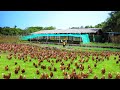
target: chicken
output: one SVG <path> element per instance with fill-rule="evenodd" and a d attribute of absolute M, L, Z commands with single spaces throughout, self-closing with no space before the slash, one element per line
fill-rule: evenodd
<path fill-rule="evenodd" d="M 22 69 L 21 72 L 24 73 L 25 73 L 25 69 Z"/>
<path fill-rule="evenodd" d="M 31 60 L 30 58 L 29 62 L 33 61 Z"/>
<path fill-rule="evenodd" d="M 15 69 L 14 73 L 15 71 L 15 74 L 18 74 L 18 69 Z"/>
<path fill-rule="evenodd" d="M 17 65 L 17 62 L 15 62 L 15 65 Z"/>
<path fill-rule="evenodd" d="M 26 76 L 24 74 L 23 79 L 26 79 Z"/>
<path fill-rule="evenodd" d="M 12 59 L 12 56 L 7 56 L 7 59 L 10 60 Z"/>
<path fill-rule="evenodd" d="M 35 64 L 35 68 L 38 68 L 38 66 L 39 65 Z"/>
<path fill-rule="evenodd" d="M 66 76 L 69 74 L 63 70 L 63 75 Z"/>
<path fill-rule="evenodd" d="M 50 77 L 53 77 L 53 72 L 50 72 Z"/>
<path fill-rule="evenodd" d="M 67 67 L 67 70 L 70 70 L 70 67 Z"/>
<path fill-rule="evenodd" d="M 3 72 L 2 74 L 3 78 L 6 79 L 10 79 L 11 75 L 11 73 L 8 73 L 8 75 L 5 75 Z"/>
<path fill-rule="evenodd" d="M 120 79 L 120 75 L 118 71 L 117 74 L 115 78 L 116 79 Z"/>
<path fill-rule="evenodd" d="M 104 68 L 101 70 L 102 74 L 105 74 L 105 68 Z"/>
<path fill-rule="evenodd" d="M 46 69 L 46 66 L 42 65 L 41 66 L 42 69 Z"/>
<path fill-rule="evenodd" d="M 48 66 L 48 70 L 52 71 L 50 70 L 52 70 L 50 66 Z"/>
<path fill-rule="evenodd" d="M 89 73 L 92 73 L 92 69 L 90 67 L 89 69 Z"/>
<path fill-rule="evenodd" d="M 6 67 L 5 65 L 5 70 L 8 71 L 9 67 L 8 69 L 8 64 Z"/>
<path fill-rule="evenodd" d="M 88 69 L 91 68 L 89 64 L 88 66 Z"/>
<path fill-rule="evenodd" d="M 33 66 L 35 66 L 35 63 L 33 63 Z"/>
<path fill-rule="evenodd" d="M 120 63 L 118 62 L 120 61 L 116 61 L 116 64 Z"/>
<path fill-rule="evenodd" d="M 98 78 L 95 74 L 94 79 L 98 79 Z"/>
<path fill-rule="evenodd" d="M 94 61 L 94 57 L 92 57 L 93 62 Z"/>
<path fill-rule="evenodd" d="M 36 74 L 39 74 L 40 73 L 39 70 L 36 70 Z"/>
<path fill-rule="evenodd" d="M 54 71 L 58 71 L 57 70 L 54 66 Z"/>
<path fill-rule="evenodd" d="M 90 59 L 86 59 L 86 62 L 90 61 L 88 60 Z"/>
<path fill-rule="evenodd" d="M 87 73 L 85 74 L 83 74 L 83 78 L 88 78 L 89 74 Z"/>
<path fill-rule="evenodd" d="M 63 61 L 62 63 L 61 61 L 61 65 L 64 65 Z"/>
<path fill-rule="evenodd" d="M 108 79 L 111 79 L 112 77 L 112 75 L 109 71 L 108 75 Z"/>
<path fill-rule="evenodd" d="M 98 65 L 95 63 L 94 66 L 95 67 Z"/>
<path fill-rule="evenodd" d="M 46 79 L 50 78 L 49 77 L 47 73 L 45 75 Z"/>
<path fill-rule="evenodd" d="M 103 75 L 101 79 L 105 79 L 105 75 Z"/>
<path fill-rule="evenodd" d="M 18 69 L 19 72 L 20 69 L 20 64 L 17 69 Z"/>
<path fill-rule="evenodd" d="M 117 60 L 120 61 L 120 58 Z"/>
<path fill-rule="evenodd" d="M 23 79 L 23 77 L 21 73 L 18 79 Z"/>

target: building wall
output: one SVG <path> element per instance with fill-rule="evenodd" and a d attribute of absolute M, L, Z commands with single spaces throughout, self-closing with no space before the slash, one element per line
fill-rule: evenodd
<path fill-rule="evenodd" d="M 113 35 L 115 36 L 110 36 L 110 42 L 113 43 L 120 43 L 120 35 Z"/>

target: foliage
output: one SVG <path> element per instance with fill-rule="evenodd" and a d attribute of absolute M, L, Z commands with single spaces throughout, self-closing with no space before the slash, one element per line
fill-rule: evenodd
<path fill-rule="evenodd" d="M 42 30 L 47 30 L 45 29 L 50 30 L 56 29 L 56 28 L 52 26 L 48 27 L 29 27 L 24 30 L 23 30 L 19 28 L 18 29 L 16 25 L 15 24 L 14 28 L 8 27 L 0 27 L 0 34 L 5 35 L 28 35 L 28 34 Z"/>
<path fill-rule="evenodd" d="M 109 13 L 109 17 L 103 22 L 95 26 L 95 27 L 100 28 L 102 28 L 103 31 L 108 32 L 120 32 L 120 11 L 111 11 L 113 12 Z"/>
<path fill-rule="evenodd" d="M 94 28 L 94 26 L 90 25 L 91 26 L 87 25 L 89 26 L 85 26 L 85 28 Z"/>

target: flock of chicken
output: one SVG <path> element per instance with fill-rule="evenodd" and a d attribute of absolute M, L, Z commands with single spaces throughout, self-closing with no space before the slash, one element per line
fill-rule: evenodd
<path fill-rule="evenodd" d="M 90 62 L 88 61 L 91 60 L 94 62 L 94 68 L 96 68 L 98 64 L 98 62 L 102 62 L 105 60 L 110 60 L 110 56 L 113 55 L 115 56 L 114 59 L 117 65 L 120 61 L 120 52 L 106 52 L 108 51 L 100 52 L 87 52 L 62 50 L 61 49 L 46 47 L 41 47 L 29 45 L 23 44 L 0 44 L 0 59 L 1 57 L 1 53 L 8 53 L 7 57 L 5 58 L 8 60 L 12 60 L 12 58 L 16 59 L 15 64 L 16 65 L 18 64 L 17 60 L 23 60 L 24 64 L 26 62 L 33 62 L 33 64 L 33 68 L 36 68 L 36 74 L 39 75 L 40 75 L 40 79 L 52 79 L 50 78 L 54 77 L 54 72 L 56 72 L 59 70 L 61 70 L 62 76 L 63 74 L 64 79 L 85 79 L 89 78 L 89 75 L 93 73 L 93 68 L 89 63 L 87 68 L 88 70 L 88 72 L 86 74 L 84 71 L 85 68 L 84 63 Z M 26 76 L 24 75 L 25 76 L 21 75 L 27 71 L 24 69 L 19 65 L 19 66 L 15 68 L 14 73 L 17 74 L 19 73 L 17 72 L 21 72 L 21 74 L 18 79 L 26 79 Z M 106 70 L 107 69 L 103 68 L 101 70 L 101 74 L 104 75 L 100 78 L 96 75 L 94 75 L 93 79 L 101 79 L 105 79 L 105 74 Z M 10 73 L 6 74 L 2 73 L 2 77 L 5 79 L 10 79 L 10 78 L 12 74 Z M 43 70 L 47 69 L 51 72 L 50 73 L 49 75 L 46 71 L 46 73 L 40 73 L 40 70 L 37 68 L 43 69 Z M 108 79 L 114 78 L 113 77 L 112 72 L 111 74 L 109 71 L 108 75 Z M 43 65 L 42 62 L 46 61 L 45 60 L 49 63 L 50 63 L 50 66 Z M 119 71 L 116 75 L 115 79 L 120 79 L 120 76 Z M 54 65 L 58 63 L 60 63 L 59 69 L 54 66 Z M 10 66 L 6 65 L 5 68 L 6 71 L 8 71 Z M 76 68 L 72 68 L 71 65 L 74 65 L 75 67 Z M 67 64 L 64 63 L 67 61 L 69 61 L 69 63 Z M 34 62 L 33 61 L 33 60 L 37 60 L 37 63 Z M 75 71 L 77 70 L 81 71 L 78 73 Z M 71 70 L 71 73 L 68 73 L 69 70 Z M 34 77 L 33 77 L 34 79 L 36 78 Z M 51 60 L 54 59 L 56 60 Z M 59 78 L 54 78 L 57 79 Z M 116 58 L 117 57 L 119 58 Z"/>

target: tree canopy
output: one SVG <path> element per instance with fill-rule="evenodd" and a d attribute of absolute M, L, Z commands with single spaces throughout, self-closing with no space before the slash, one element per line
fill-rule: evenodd
<path fill-rule="evenodd" d="M 111 11 L 113 12 L 109 13 L 109 18 L 108 18 L 103 22 L 95 26 L 96 27 L 102 28 L 103 31 L 108 32 L 120 32 L 120 11 Z"/>
<path fill-rule="evenodd" d="M 56 28 L 52 26 L 48 27 L 27 27 L 27 28 L 23 30 L 24 29 L 17 28 L 16 24 L 13 28 L 9 27 L 0 27 L 0 34 L 5 35 L 27 35 L 34 32 L 42 30 L 51 30 L 56 29 Z"/>

